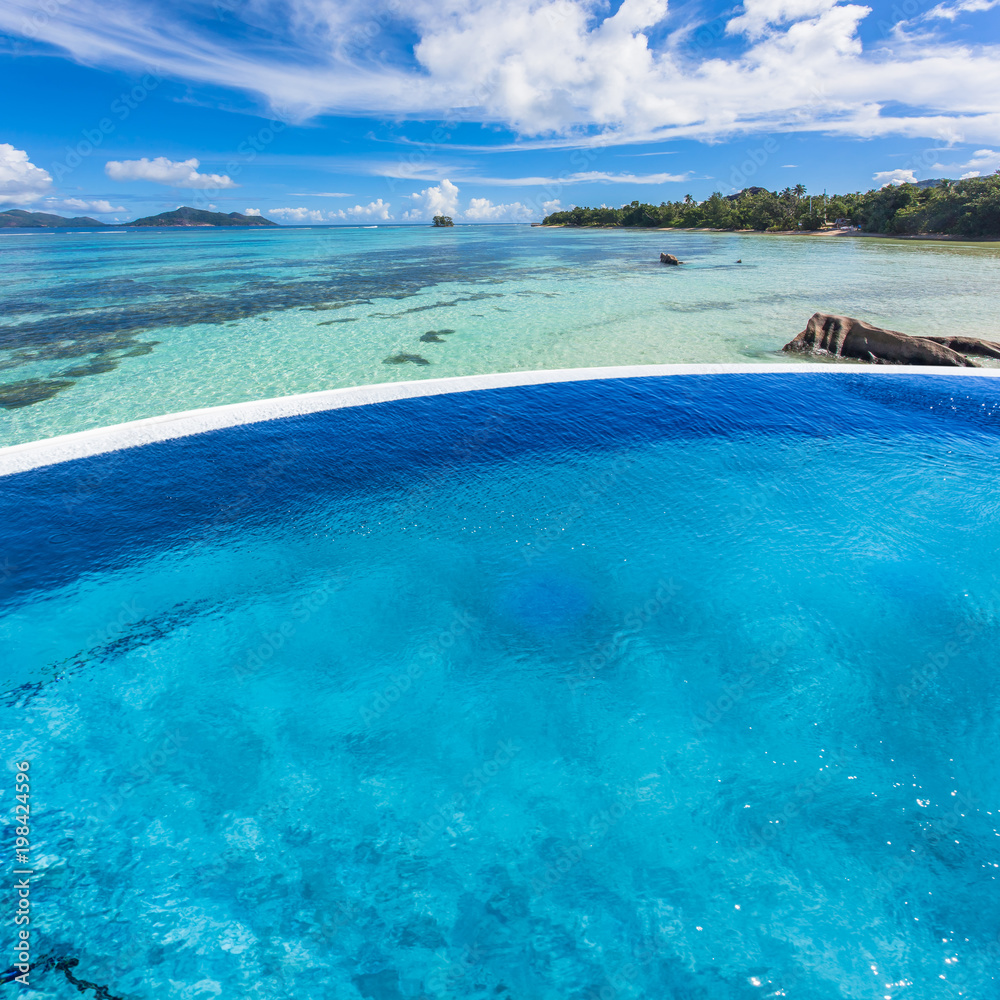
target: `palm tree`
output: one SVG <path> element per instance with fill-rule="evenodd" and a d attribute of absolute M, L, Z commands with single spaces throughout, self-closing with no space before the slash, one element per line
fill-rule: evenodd
<path fill-rule="evenodd" d="M 799 198 L 803 197 L 806 193 L 806 187 L 800 183 L 795 186 L 794 191 L 795 195 Z"/>

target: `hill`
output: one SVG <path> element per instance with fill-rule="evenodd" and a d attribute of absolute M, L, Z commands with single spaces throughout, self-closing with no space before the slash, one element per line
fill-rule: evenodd
<path fill-rule="evenodd" d="M 31 212 L 18 209 L 0 210 L 0 228 L 58 228 L 71 227 L 75 228 L 92 227 L 104 227 L 105 224 L 89 217 L 64 218 L 57 215 L 39 212 Z"/>
<path fill-rule="evenodd" d="M 174 210 L 135 220 L 124 225 L 131 227 L 164 227 L 181 226 L 185 227 L 234 226 L 248 227 L 277 226 L 278 224 L 261 216 L 248 216 L 235 212 L 229 214 L 206 211 L 185 206 Z"/>

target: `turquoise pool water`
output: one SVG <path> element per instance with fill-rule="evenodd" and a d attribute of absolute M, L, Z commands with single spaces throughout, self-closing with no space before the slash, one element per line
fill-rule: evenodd
<path fill-rule="evenodd" d="M 225 230 L 122 230 L 68 233 L 0 232 L 0 446 L 187 409 L 375 382 L 495 372 L 652 363 L 795 361 L 779 353 L 816 310 L 850 314 L 909 333 L 960 333 L 997 338 L 996 303 L 1000 298 L 1000 251 L 994 246 L 855 239 L 692 233 L 550 230 L 516 226 L 467 226 L 444 231 L 428 228 Z M 663 268 L 657 261 L 664 249 L 689 262 L 682 268 Z"/>
<path fill-rule="evenodd" d="M 1000 384 L 993 378 L 803 374 L 610 380 L 437 396 L 273 421 L 53 466 L 3 479 L 0 501 L 3 760 L 32 762 L 34 954 L 78 958 L 76 974 L 118 997 L 577 1000 L 624 998 L 860 1000 L 995 996 L 1000 943 L 999 769 L 1000 527 Z M 61 973 L 35 970 L 31 997 L 62 998 L 73 992 Z"/>

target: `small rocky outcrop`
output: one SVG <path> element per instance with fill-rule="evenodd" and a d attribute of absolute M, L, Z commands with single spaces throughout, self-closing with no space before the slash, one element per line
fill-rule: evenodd
<path fill-rule="evenodd" d="M 659 257 L 660 263 L 670 265 L 679 265 L 683 263 L 674 255 L 661 252 Z"/>
<path fill-rule="evenodd" d="M 955 367 L 979 367 L 956 350 L 929 338 L 912 337 L 899 332 L 881 329 L 859 320 L 849 317 L 817 313 L 810 318 L 805 330 L 783 347 L 783 351 L 824 356 L 851 358 L 873 363 L 946 366 Z"/>

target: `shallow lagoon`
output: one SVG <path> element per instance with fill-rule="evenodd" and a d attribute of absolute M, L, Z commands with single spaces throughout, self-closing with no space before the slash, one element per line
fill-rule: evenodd
<path fill-rule="evenodd" d="M 147 230 L 0 233 L 0 258 L 5 276 L 0 327 L 0 446 L 181 410 L 366 383 L 493 372 L 644 363 L 788 361 L 779 351 L 816 310 L 852 314 L 911 334 L 956 333 L 995 337 L 995 304 L 1000 296 L 1000 250 L 995 245 L 673 232 L 545 230 L 520 226 L 469 226 L 440 231 L 422 227 Z M 660 250 L 672 251 L 688 263 L 681 269 L 658 264 Z"/>

